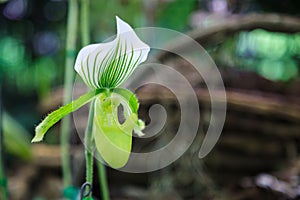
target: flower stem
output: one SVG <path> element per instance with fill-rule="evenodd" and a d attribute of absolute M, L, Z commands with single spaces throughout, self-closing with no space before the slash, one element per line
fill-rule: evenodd
<path fill-rule="evenodd" d="M 94 109 L 94 101 L 91 102 L 89 114 L 88 123 L 85 134 L 85 148 L 86 166 L 86 182 L 91 184 L 90 185 L 92 186 L 93 180 L 93 153 L 94 147 L 93 149 L 92 132 L 93 127 Z M 89 196 L 90 198 L 92 195 L 92 191 Z"/>
<path fill-rule="evenodd" d="M 90 183 L 90 184 L 92 188 L 93 180 L 93 153 L 94 147 L 93 149 L 92 132 L 93 127 L 94 109 L 94 101 L 91 102 L 88 120 L 88 123 L 85 134 L 85 148 L 86 168 L 86 183 Z M 82 0 L 81 3 L 81 38 L 82 46 L 86 46 L 90 41 L 89 32 L 88 14 L 89 4 L 89 0 Z M 92 192 L 91 190 L 88 197 L 92 198 Z"/>
<path fill-rule="evenodd" d="M 85 145 L 86 149 L 85 153 L 86 159 L 86 182 L 90 183 L 92 186 L 93 174 L 93 151 L 94 145 L 92 139 L 92 130 L 94 115 L 94 100 L 91 104 L 88 122 L 88 124 L 85 135 Z M 89 0 L 82 0 L 81 5 L 81 29 L 82 45 L 84 46 L 89 44 L 90 42 L 89 27 L 89 19 L 88 15 L 89 11 Z M 105 200 L 109 200 L 109 195 L 107 183 L 106 178 L 105 168 L 101 162 L 97 160 L 98 172 L 99 179 L 102 195 L 102 199 Z M 90 194 L 90 198 L 92 196 L 91 192 Z"/>
<path fill-rule="evenodd" d="M 109 200 L 109 193 L 107 181 L 106 174 L 105 166 L 99 161 L 97 162 L 98 172 L 99 180 L 101 192 L 102 192 L 102 199 L 105 200 Z"/>
<path fill-rule="evenodd" d="M 78 5 L 77 0 L 69 0 L 68 9 L 67 29 L 66 38 L 66 56 L 65 65 L 64 94 L 64 98 L 63 103 L 65 104 L 69 103 L 72 99 L 72 91 L 74 75 L 73 64 L 74 66 L 76 47 L 76 37 L 77 27 Z M 61 132 L 61 154 L 62 160 L 63 182 L 64 188 L 68 187 L 72 184 L 71 175 L 71 171 L 69 149 L 70 126 L 71 120 L 70 116 L 66 116 L 62 121 Z"/>

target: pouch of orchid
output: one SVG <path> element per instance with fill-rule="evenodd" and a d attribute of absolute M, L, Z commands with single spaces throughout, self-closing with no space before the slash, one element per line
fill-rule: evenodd
<path fill-rule="evenodd" d="M 94 99 L 93 134 L 93 138 L 97 150 L 105 161 L 113 168 L 122 168 L 127 162 L 130 155 L 132 144 L 132 132 L 134 132 L 139 136 L 143 135 L 142 131 L 145 126 L 143 121 L 138 119 L 138 110 L 139 104 L 135 95 L 127 89 L 117 88 L 127 80 L 139 64 L 146 60 L 150 50 L 149 46 L 141 41 L 130 26 L 116 16 L 117 26 L 117 37 L 111 42 L 89 45 L 81 49 L 76 59 L 75 66 L 76 71 L 91 90 L 91 91 L 68 104 L 49 114 L 36 128 L 36 133 L 31 142 L 38 142 L 42 140 L 44 135 L 48 129 L 66 115 L 77 110 Z M 119 123 L 118 108 L 122 104 L 125 120 L 123 124 Z"/>

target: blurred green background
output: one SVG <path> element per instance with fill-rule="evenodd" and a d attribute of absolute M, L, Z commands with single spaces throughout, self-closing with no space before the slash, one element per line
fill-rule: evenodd
<path fill-rule="evenodd" d="M 1 15 L 0 22 L 1 26 L 0 33 L 0 63 L 3 75 L 3 92 L 5 109 L 14 115 L 28 130 L 33 131 L 32 123 L 36 124 L 41 117 L 34 111 L 39 100 L 49 94 L 51 88 L 62 85 L 63 81 L 65 36 L 66 26 L 67 2 L 58 0 L 49 1 L 45 0 L 11 0 L 0 4 Z M 233 14 L 239 13 L 243 14 L 257 12 L 261 13 L 268 12 L 278 12 L 292 14 L 296 14 L 300 5 L 299 1 L 260 1 L 249 0 L 242 3 L 238 1 L 214 0 L 152 0 L 148 1 L 136 0 L 114 0 L 110 1 L 91 1 L 91 10 L 90 14 L 91 34 L 93 42 L 100 42 L 115 34 L 114 16 L 118 15 L 135 27 L 158 26 L 186 32 L 196 27 L 214 23 L 214 19 L 208 13 Z M 222 66 L 237 67 L 243 70 L 251 70 L 270 80 L 288 82 L 298 76 L 300 47 L 300 34 L 291 34 L 271 32 L 257 29 L 249 32 L 241 32 L 227 39 L 216 48 L 209 49 L 216 62 Z"/>
<path fill-rule="evenodd" d="M 4 109 L 4 132 L 11 137 L 7 137 L 6 142 L 8 166 L 18 165 L 14 159 L 30 160 L 30 146 L 29 142 L 34 133 L 34 129 L 46 113 L 42 102 L 51 101 L 51 92 L 63 85 L 65 52 L 67 5 L 67 0 L 0 0 L 0 67 L 2 86 L 2 97 L 1 102 Z M 265 14 L 270 13 L 299 17 L 300 9 L 300 0 L 247 0 L 243 1 L 233 0 L 90 0 L 90 27 L 91 41 L 95 43 L 100 42 L 116 34 L 115 15 L 119 16 L 134 27 L 158 26 L 175 30 L 186 33 L 195 30 L 199 30 L 216 25 L 222 20 L 230 19 L 231 15 L 240 16 L 255 13 Z M 282 91 L 299 80 L 300 48 L 300 33 L 291 32 L 275 32 L 256 28 L 248 31 L 243 30 L 227 36 L 216 43 L 204 46 L 220 69 L 253 73 L 269 83 L 280 85 Z M 49 143 L 58 144 L 58 138 L 54 135 L 47 138 Z M 79 49 L 80 41 L 76 41 Z"/>

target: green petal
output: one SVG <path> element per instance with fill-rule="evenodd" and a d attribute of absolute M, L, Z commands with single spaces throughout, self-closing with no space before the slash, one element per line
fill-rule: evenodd
<path fill-rule="evenodd" d="M 117 88 L 113 89 L 113 92 L 118 94 L 122 96 L 122 97 L 126 99 L 133 113 L 138 114 L 139 103 L 136 97 L 133 93 L 126 89 L 120 88 Z"/>
<path fill-rule="evenodd" d="M 71 102 L 60 108 L 56 110 L 51 113 L 36 127 L 35 132 L 35 136 L 32 140 L 31 142 L 38 142 L 42 140 L 45 134 L 49 128 L 50 128 L 61 119 L 68 114 L 75 111 L 92 100 L 94 98 L 101 93 L 105 91 L 104 89 L 96 89 L 98 90 L 91 91 L 80 97 L 76 100 Z"/>
<path fill-rule="evenodd" d="M 132 93 L 127 90 L 123 89 L 118 89 L 113 91 L 115 93 L 106 94 L 102 94 L 97 97 L 95 101 L 93 136 L 95 141 L 96 147 L 101 156 L 111 167 L 116 168 L 120 168 L 126 165 L 130 155 L 132 144 L 132 132 L 137 126 L 139 122 L 137 115 L 138 104 L 136 97 Z M 124 115 L 126 119 L 124 123 L 120 125 L 118 118 L 118 108 L 121 103 L 124 109 Z M 124 94 L 121 97 L 120 93 Z"/>

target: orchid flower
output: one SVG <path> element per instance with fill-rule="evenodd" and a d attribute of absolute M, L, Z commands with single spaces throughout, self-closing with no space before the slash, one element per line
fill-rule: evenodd
<path fill-rule="evenodd" d="M 36 135 L 31 142 L 37 142 L 42 140 L 45 132 L 63 117 L 68 114 L 78 109 L 90 101 L 94 100 L 94 107 L 93 126 L 92 133 L 96 148 L 104 160 L 113 168 L 119 168 L 124 166 L 127 162 L 130 155 L 132 143 L 132 134 L 133 130 L 139 137 L 143 135 L 142 131 L 145 126 L 143 121 L 138 118 L 138 110 L 139 104 L 135 95 L 128 90 L 118 87 L 126 81 L 136 68 L 140 64 L 146 60 L 150 49 L 148 45 L 141 41 L 131 27 L 131 26 L 116 16 L 117 26 L 117 36 L 113 41 L 105 43 L 93 44 L 87 46 L 81 49 L 76 59 L 75 66 L 76 71 L 91 90 L 91 91 L 80 97 L 76 100 L 68 104 L 49 114 L 36 128 Z M 124 124 L 119 122 L 119 113 L 118 108 L 121 104 L 123 108 L 123 115 L 125 118 Z"/>

